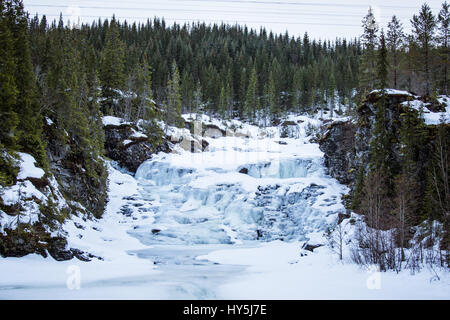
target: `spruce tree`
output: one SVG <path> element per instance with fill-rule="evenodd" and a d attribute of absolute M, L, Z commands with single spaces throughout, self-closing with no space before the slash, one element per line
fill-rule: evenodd
<path fill-rule="evenodd" d="M 15 55 L 17 63 L 15 73 L 16 83 L 18 91 L 16 102 L 14 107 L 19 117 L 18 134 L 18 139 L 19 149 L 24 152 L 32 154 L 36 159 L 39 165 L 48 170 L 48 162 L 42 137 L 42 129 L 43 121 L 36 89 L 36 81 L 31 60 L 30 47 L 28 33 L 28 17 L 24 10 L 22 2 L 17 0 L 13 0 L 13 12 L 10 17 L 13 29 Z"/>
<path fill-rule="evenodd" d="M 17 59 L 15 58 L 14 41 L 13 35 L 11 29 L 11 23 L 7 16 L 7 10 L 10 10 L 11 3 L 3 1 L 0 4 L 0 89 L 0 115 L 2 120 L 2 124 L 0 128 L 0 147 L 5 147 L 15 149 L 17 140 L 16 130 L 19 120 L 14 108 L 16 104 L 17 98 L 19 92 L 16 83 L 15 75 L 16 73 L 16 65 Z"/>
<path fill-rule="evenodd" d="M 121 97 L 117 90 L 123 89 L 125 83 L 124 68 L 124 63 L 125 59 L 124 52 L 123 43 L 120 38 L 118 25 L 114 17 L 113 18 L 106 33 L 106 42 L 102 53 L 102 57 L 100 67 L 100 76 L 102 91 L 102 110 L 104 114 L 120 115 L 119 114 L 118 110 L 115 110 L 115 101 Z"/>
<path fill-rule="evenodd" d="M 265 118 L 268 116 L 271 122 L 273 122 L 280 119 L 280 115 L 279 109 L 276 103 L 276 92 L 274 80 L 272 72 L 269 72 L 269 78 L 268 82 L 264 85 L 264 106 Z"/>
<path fill-rule="evenodd" d="M 427 4 L 423 4 L 421 8 L 419 15 L 414 15 L 411 21 L 414 31 L 415 38 L 419 45 L 421 53 L 421 58 L 419 62 L 418 61 L 419 68 L 424 75 L 424 92 L 426 95 L 430 95 L 432 90 L 431 75 L 431 68 L 432 60 L 431 62 L 432 49 L 434 45 L 435 38 L 435 34 L 436 20 L 430 8 Z"/>
<path fill-rule="evenodd" d="M 333 118 L 334 114 L 335 102 L 335 97 L 336 91 L 335 93 L 336 88 L 336 84 L 335 80 L 334 73 L 335 72 L 331 71 L 329 76 L 328 83 L 327 94 L 327 98 L 329 103 L 330 113 L 330 118 Z"/>
<path fill-rule="evenodd" d="M 402 48 L 405 36 L 403 32 L 403 27 L 401 23 L 395 15 L 394 15 L 388 25 L 387 38 L 386 40 L 389 53 L 390 63 L 392 74 L 392 79 L 391 83 L 393 88 L 398 88 L 399 84 L 400 59 L 400 55 Z"/>
<path fill-rule="evenodd" d="M 372 8 L 370 7 L 367 14 L 362 21 L 364 31 L 361 40 L 364 46 L 364 50 L 361 59 L 359 75 L 359 94 L 361 100 L 368 92 L 368 91 L 373 89 L 375 85 L 376 77 L 376 50 L 378 27 Z"/>
<path fill-rule="evenodd" d="M 193 95 L 194 110 L 192 110 L 196 113 L 196 117 L 199 118 L 199 117 L 203 112 L 202 92 L 201 82 L 197 82 L 197 85 Z"/>
<path fill-rule="evenodd" d="M 450 62 L 450 56 L 449 40 L 450 35 L 449 31 L 450 23 L 450 15 L 449 6 L 446 0 L 443 4 L 438 16 L 438 34 L 439 54 L 442 67 L 441 66 L 442 72 L 442 79 L 440 79 L 440 86 L 442 89 L 442 93 L 446 95 L 448 94 L 448 70 Z"/>
<path fill-rule="evenodd" d="M 181 115 L 182 100 L 181 96 L 180 87 L 180 76 L 175 59 L 172 64 L 172 73 L 171 77 L 168 81 L 167 88 L 167 97 L 165 105 L 166 121 L 166 125 L 172 125 L 181 128 L 184 126 L 184 121 Z"/>
<path fill-rule="evenodd" d="M 388 79 L 388 68 L 389 68 L 387 56 L 387 51 L 385 37 L 383 30 L 381 31 L 379 48 L 377 54 L 377 87 L 383 90 L 387 87 Z"/>
<path fill-rule="evenodd" d="M 244 108 L 246 116 L 248 120 L 255 120 L 256 112 L 259 108 L 258 86 L 258 82 L 256 70 L 256 66 L 254 67 L 253 67 L 251 71 L 248 85 L 246 94 L 246 98 Z"/>

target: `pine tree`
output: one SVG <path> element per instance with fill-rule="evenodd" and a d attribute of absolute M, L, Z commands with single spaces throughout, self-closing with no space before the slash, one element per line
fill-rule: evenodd
<path fill-rule="evenodd" d="M 292 107 L 296 112 L 300 112 L 301 98 L 302 94 L 303 80 L 303 75 L 302 68 L 298 68 L 295 72 L 293 80 L 292 96 L 292 100 L 291 103 Z"/>
<path fill-rule="evenodd" d="M 15 76 L 16 72 L 16 61 L 14 47 L 14 42 L 10 20 L 6 17 L 7 11 L 10 10 L 11 3 L 2 1 L 0 4 L 0 86 L 0 115 L 2 120 L 2 124 L 0 128 L 0 147 L 15 148 L 17 140 L 16 129 L 19 121 L 18 116 L 14 109 L 17 100 L 18 92 Z"/>
<path fill-rule="evenodd" d="M 330 118 L 333 118 L 334 114 L 335 103 L 336 85 L 334 74 L 334 73 L 335 72 L 331 71 L 329 76 L 328 83 L 327 94 L 327 98 L 329 102 L 330 114 Z"/>
<path fill-rule="evenodd" d="M 377 86 L 383 90 L 387 87 L 388 79 L 388 69 L 389 67 L 387 57 L 387 51 L 385 37 L 383 30 L 381 31 L 379 48 L 377 54 Z"/>
<path fill-rule="evenodd" d="M 222 119 L 226 119 L 227 109 L 227 101 L 226 92 L 224 86 L 222 86 L 220 91 L 219 102 L 218 111 L 219 109 L 219 115 L 220 115 Z"/>
<path fill-rule="evenodd" d="M 180 77 L 177 65 L 174 59 L 172 66 L 172 73 L 171 77 L 168 81 L 167 88 L 167 99 L 165 104 L 166 110 L 165 109 L 166 117 L 166 125 L 173 125 L 182 128 L 184 125 L 184 121 L 181 115 L 181 107 L 182 105 L 180 87 Z"/>
<path fill-rule="evenodd" d="M 391 81 L 393 88 L 398 88 L 399 83 L 398 78 L 399 78 L 400 64 L 400 55 L 402 48 L 405 36 L 403 32 L 403 27 L 401 23 L 395 15 L 394 15 L 388 25 L 387 38 L 386 40 L 388 49 L 389 50 L 390 64 L 392 72 L 392 81 Z"/>
<path fill-rule="evenodd" d="M 203 112 L 202 91 L 202 88 L 200 82 L 198 81 L 196 89 L 193 94 L 194 112 L 196 113 L 197 119 Z"/>
<path fill-rule="evenodd" d="M 370 90 L 374 88 L 376 79 L 376 47 L 377 41 L 378 25 L 375 19 L 372 8 L 370 7 L 367 14 L 362 21 L 364 31 L 361 39 L 364 46 L 364 50 L 363 54 L 361 58 L 360 68 L 359 87 L 359 94 L 360 98 L 364 97 L 368 92 Z"/>
<path fill-rule="evenodd" d="M 18 92 L 16 103 L 14 107 L 19 117 L 18 134 L 18 142 L 20 150 L 31 154 L 35 157 L 39 165 L 48 170 L 48 162 L 42 137 L 42 130 L 43 120 L 37 95 L 36 88 L 36 82 L 31 61 L 30 47 L 28 33 L 28 17 L 24 10 L 22 2 L 17 0 L 13 0 L 13 12 L 11 16 L 13 27 L 13 35 L 14 39 L 15 55 L 17 63 L 15 76 Z"/>
<path fill-rule="evenodd" d="M 251 71 L 248 85 L 246 94 L 246 98 L 244 108 L 247 119 L 251 120 L 255 120 L 256 112 L 259 108 L 258 86 L 258 82 L 256 70 L 256 67 L 254 66 Z"/>
<path fill-rule="evenodd" d="M 421 8 L 419 15 L 414 15 L 411 21 L 414 31 L 415 37 L 419 45 L 421 52 L 421 59 L 419 62 L 420 68 L 424 75 L 424 81 L 425 85 L 424 92 L 426 95 L 430 95 L 432 87 L 431 78 L 431 61 L 432 49 L 434 44 L 435 36 L 434 34 L 436 25 L 436 20 L 430 8 L 427 4 L 423 4 Z"/>
<path fill-rule="evenodd" d="M 106 34 L 106 41 L 102 56 L 100 68 L 100 76 L 102 91 L 102 110 L 104 114 L 109 114 L 118 115 L 118 110 L 115 110 L 115 101 L 121 97 L 117 90 L 123 89 L 125 83 L 124 68 L 125 59 L 124 52 L 124 45 L 120 38 L 118 25 L 114 17 L 113 17 Z"/>
<path fill-rule="evenodd" d="M 279 107 L 276 104 L 276 92 L 274 80 L 272 72 L 269 72 L 269 78 L 268 82 L 264 85 L 264 106 L 265 118 L 269 116 L 270 121 L 273 122 L 280 119 Z"/>

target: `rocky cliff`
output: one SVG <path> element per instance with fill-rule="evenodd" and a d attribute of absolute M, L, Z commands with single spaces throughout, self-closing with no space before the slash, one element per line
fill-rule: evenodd
<path fill-rule="evenodd" d="M 122 167 L 134 173 L 142 162 L 151 158 L 152 154 L 162 151 L 165 152 L 170 152 L 170 141 L 164 136 L 161 140 L 157 139 L 151 139 L 148 135 L 144 134 L 140 128 L 135 124 L 126 122 L 120 123 L 108 123 L 106 122 L 104 126 L 105 136 L 105 155 L 109 158 L 116 161 Z"/>
<path fill-rule="evenodd" d="M 329 174 L 340 182 L 353 188 L 360 170 L 367 172 L 369 161 L 369 147 L 372 140 L 375 123 L 377 102 L 383 97 L 381 91 L 372 91 L 357 109 L 356 115 L 353 119 L 345 121 L 336 121 L 326 126 L 324 134 L 319 141 L 320 149 L 324 152 L 325 164 L 329 170 Z M 428 97 L 419 97 L 410 92 L 393 90 L 388 90 L 384 95 L 386 103 L 386 129 L 393 137 L 391 142 L 394 156 L 393 162 L 399 164 L 400 160 L 399 132 L 402 121 L 402 116 L 409 112 L 417 115 L 423 111 L 423 121 L 427 124 L 428 136 L 427 146 L 423 147 L 418 157 L 422 162 L 420 166 L 425 167 L 427 163 L 436 128 L 441 118 L 449 122 L 448 113 L 447 98 L 442 96 L 437 99 L 432 99 Z"/>

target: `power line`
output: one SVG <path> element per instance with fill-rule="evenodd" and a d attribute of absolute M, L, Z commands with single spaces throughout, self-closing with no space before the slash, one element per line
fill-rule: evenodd
<path fill-rule="evenodd" d="M 209 13 L 235 14 L 256 15 L 263 13 L 264 14 L 274 14 L 288 16 L 309 16 L 313 15 L 324 16 L 347 17 L 361 17 L 361 14 L 352 14 L 330 13 L 322 12 L 318 13 L 314 12 L 300 12 L 296 13 L 284 12 L 266 12 L 262 11 L 258 12 L 254 12 L 232 11 L 224 10 L 196 9 L 179 9 L 175 8 L 171 9 L 159 8 L 152 8 L 146 7 L 141 8 L 135 7 L 136 8 L 116 7 L 90 6 L 75 6 L 72 8 L 87 9 L 95 9 L 102 10 L 107 9 L 111 10 L 146 11 L 165 11 L 172 12 Z M 37 7 L 60 8 L 65 8 L 68 6 L 60 5 L 55 5 L 37 4 L 35 5 L 30 5 L 27 7 Z M 391 16 L 380 16 L 383 18 L 391 18 Z"/>
<path fill-rule="evenodd" d="M 187 19 L 169 18 L 163 17 L 164 20 L 176 21 L 193 22 L 216 22 L 229 23 L 260 24 L 272 24 L 295 25 L 309 25 L 332 26 L 341 26 L 356 27 L 360 28 L 360 25 L 352 24 L 342 24 L 324 23 L 304 22 L 306 23 L 298 22 L 289 22 L 267 21 L 253 21 L 233 20 L 211 19 L 202 19 L 201 21 L 196 19 Z M 112 17 L 107 16 L 83 15 L 66 15 L 62 14 L 63 17 L 88 18 L 92 19 L 93 18 L 102 18 L 107 19 Z M 118 19 L 146 20 L 150 17 L 125 16 L 114 16 Z M 47 14 L 42 14 L 36 13 L 41 16 L 45 15 L 48 17 L 58 17 L 61 15 Z"/>
<path fill-rule="evenodd" d="M 358 8 L 368 8 L 371 4 L 359 4 L 320 2 L 302 2 L 280 1 L 265 1 L 257 0 L 253 1 L 245 0 L 163 0 L 164 3 L 170 2 L 187 3 L 197 2 L 204 3 L 223 3 L 228 4 L 232 3 L 243 4 L 274 5 L 304 6 L 326 6 L 335 7 Z M 419 10 L 420 8 L 416 6 L 392 5 L 383 5 L 376 5 L 376 7 L 383 8 L 411 9 L 415 9 Z M 123 3 L 123 1 L 119 0 L 108 0 L 107 3 Z M 134 4 L 142 4 L 142 2 L 134 2 Z M 438 8 L 430 6 L 434 10 Z M 128 5 L 133 3 L 127 2 Z"/>

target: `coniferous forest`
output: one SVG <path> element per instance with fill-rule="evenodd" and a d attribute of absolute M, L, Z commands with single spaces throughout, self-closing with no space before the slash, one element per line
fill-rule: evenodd
<path fill-rule="evenodd" d="M 158 122 L 184 129 L 183 113 L 207 114 L 224 120 L 237 119 L 261 126 L 277 125 L 286 120 L 289 114 L 321 114 L 345 116 L 355 120 L 372 90 L 389 88 L 408 91 L 432 103 L 441 95 L 447 95 L 450 61 L 449 38 L 449 5 L 444 2 L 439 13 L 434 14 L 426 3 L 411 19 L 412 32 L 408 33 L 395 14 L 385 30 L 379 27 L 371 9 L 362 20 L 361 37 L 353 39 L 340 38 L 325 41 L 311 38 L 305 32 L 303 36 L 273 33 L 264 29 L 254 30 L 241 25 L 195 23 L 169 25 L 162 19 L 150 19 L 145 23 L 130 23 L 114 18 L 76 25 L 65 25 L 62 14 L 58 20 L 29 16 L 20 0 L 0 0 L 0 186 L 7 187 L 16 184 L 19 169 L 15 164 L 18 152 L 30 153 L 47 175 L 64 175 L 66 170 L 79 173 L 81 190 L 66 189 L 67 194 L 76 194 L 88 211 L 100 218 L 107 201 L 106 194 L 99 196 L 98 189 L 105 185 L 107 174 L 102 116 L 116 116 L 132 123 L 144 120 L 146 133 L 156 145 L 161 142 L 165 133 Z M 404 114 L 394 133 L 387 106 L 389 101 L 382 98 L 375 102 L 376 112 L 367 165 L 353 169 L 355 178 L 347 199 L 348 208 L 367 215 L 369 225 L 382 230 L 398 225 L 400 246 L 404 247 L 408 237 L 408 228 L 429 220 L 437 220 L 445 224 L 444 247 L 449 245 L 448 219 L 449 209 L 448 165 L 449 143 L 448 124 L 443 123 L 429 128 L 420 119 L 420 115 Z M 46 204 L 41 209 L 51 217 L 63 221 L 70 213 L 57 211 L 54 204 Z M 392 265 L 377 256 L 371 260 L 386 269 L 393 269 Z M 368 125 L 358 117 L 361 129 Z"/>

